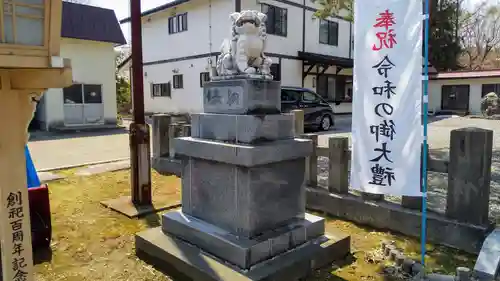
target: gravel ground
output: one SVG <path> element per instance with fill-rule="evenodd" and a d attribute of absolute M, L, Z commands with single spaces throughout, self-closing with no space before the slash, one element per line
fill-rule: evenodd
<path fill-rule="evenodd" d="M 478 127 L 493 130 L 494 134 L 493 147 L 492 174 L 490 204 L 490 217 L 500 222 L 500 121 L 490 120 L 474 119 L 462 117 L 453 117 L 449 118 L 432 119 L 429 125 L 429 141 L 430 153 L 434 158 L 443 159 L 447 159 L 449 151 L 449 142 L 451 130 L 464 127 Z M 428 172 L 428 195 L 429 199 L 428 203 L 431 210 L 438 212 L 444 212 L 446 207 L 447 174 Z M 327 146 L 328 138 L 332 136 L 346 136 L 350 137 L 350 124 L 343 124 L 336 128 L 334 133 L 319 135 L 319 146 Z M 319 157 L 318 162 L 318 183 L 322 186 L 327 186 L 328 172 L 328 158 L 324 157 Z M 401 198 L 395 197 L 386 198 L 391 201 L 399 202 Z"/>

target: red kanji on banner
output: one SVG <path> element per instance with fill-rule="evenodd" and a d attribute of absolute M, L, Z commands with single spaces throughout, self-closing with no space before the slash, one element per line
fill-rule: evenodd
<path fill-rule="evenodd" d="M 396 24 L 394 14 L 392 13 L 387 9 L 384 12 L 380 13 L 379 12 L 379 17 L 376 19 L 376 23 L 372 26 L 377 28 L 379 27 L 381 27 L 385 28 L 386 31 L 390 29 L 388 28 Z"/>
<path fill-rule="evenodd" d="M 380 49 L 387 48 L 392 49 L 397 43 L 396 38 L 396 34 L 394 33 L 394 29 L 389 28 L 396 24 L 394 13 L 391 13 L 387 8 L 384 12 L 380 13 L 378 19 L 377 17 L 376 22 L 372 27 L 379 28 L 384 28 L 386 31 L 377 32 L 376 35 L 379 41 L 378 45 L 373 43 L 372 50 L 377 51 L 382 50 Z"/>

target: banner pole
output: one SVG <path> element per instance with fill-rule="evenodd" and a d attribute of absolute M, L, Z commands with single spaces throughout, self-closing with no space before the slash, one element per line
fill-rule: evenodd
<path fill-rule="evenodd" d="M 425 265 L 426 248 L 427 220 L 427 171 L 428 147 L 427 143 L 428 129 L 428 103 L 429 73 L 429 50 L 430 8 L 430 0 L 425 0 L 424 23 L 424 70 L 423 93 L 422 103 L 423 109 L 423 137 L 422 170 L 422 212 L 421 235 L 421 261 L 422 265 Z"/>

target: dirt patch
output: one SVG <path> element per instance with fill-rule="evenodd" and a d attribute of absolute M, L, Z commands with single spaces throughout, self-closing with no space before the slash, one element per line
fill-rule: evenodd
<path fill-rule="evenodd" d="M 76 281 L 85 280 L 102 281 L 106 280 L 123 281 L 131 280 L 138 281 L 156 281 L 173 280 L 135 257 L 134 234 L 145 229 L 159 225 L 161 213 L 140 219 L 129 219 L 102 206 L 99 202 L 130 194 L 130 171 L 122 171 L 83 177 L 74 175 L 74 171 L 62 172 L 67 178 L 49 184 L 53 225 L 53 240 L 50 251 L 37 252 L 36 281 L 57 281 L 61 280 Z M 398 246 L 405 249 L 405 255 L 418 257 L 419 242 L 405 237 L 371 230 L 351 223 L 329 218 L 327 228 L 335 228 L 352 235 L 353 255 L 340 263 L 316 272 L 307 281 L 338 280 L 385 280 L 382 271 L 383 264 L 379 262 L 370 262 L 368 258 L 370 253 L 378 248 L 382 240 L 394 240 Z M 472 266 L 472 257 L 443 247 L 433 247 L 429 245 L 429 264 L 434 272 L 454 272 L 455 266 Z M 153 171 L 153 196 L 168 196 L 176 200 L 180 200 L 180 179 L 173 176 L 161 176 Z"/>

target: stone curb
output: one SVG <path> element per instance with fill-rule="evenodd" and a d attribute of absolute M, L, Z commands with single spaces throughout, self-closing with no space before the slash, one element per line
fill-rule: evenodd
<path fill-rule="evenodd" d="M 126 158 L 121 158 L 109 160 L 97 161 L 84 163 L 78 164 L 61 166 L 57 167 L 42 169 L 36 171 L 38 172 L 49 172 L 53 171 L 69 169 L 82 167 L 85 166 L 95 165 L 111 163 L 123 161 L 128 160 L 131 158 L 129 157 L 124 157 Z"/>

